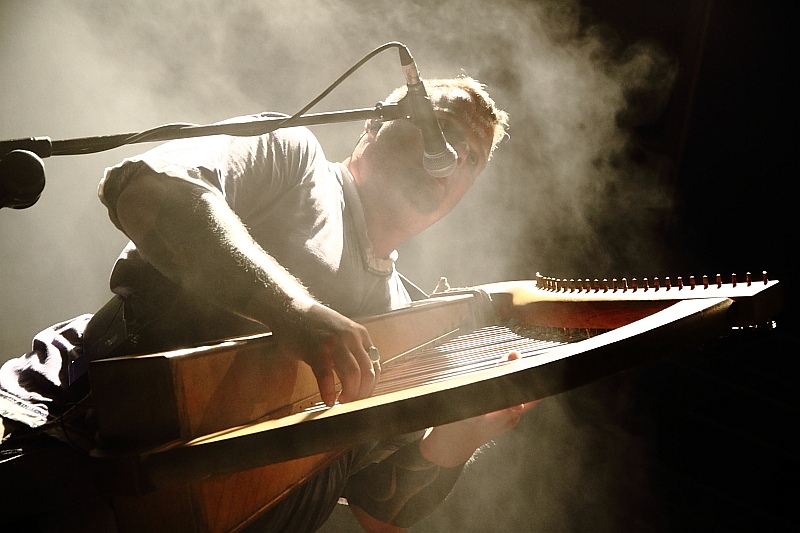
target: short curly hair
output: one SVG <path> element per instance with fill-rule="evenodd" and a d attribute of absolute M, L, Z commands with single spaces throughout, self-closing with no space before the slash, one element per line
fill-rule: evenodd
<path fill-rule="evenodd" d="M 475 79 L 465 75 L 453 78 L 443 79 L 423 79 L 423 83 L 430 99 L 434 105 L 434 109 L 455 115 L 483 140 L 490 141 L 490 147 L 486 160 L 491 159 L 492 154 L 500 141 L 504 139 L 507 135 L 509 117 L 508 113 L 498 108 L 486 90 L 486 86 Z M 394 90 L 386 99 L 386 103 L 397 103 L 407 94 L 407 86 L 401 86 Z"/>

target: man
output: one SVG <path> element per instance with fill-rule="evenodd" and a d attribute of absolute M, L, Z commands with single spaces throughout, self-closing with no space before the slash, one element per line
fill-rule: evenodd
<path fill-rule="evenodd" d="M 132 240 L 115 265 L 110 281 L 115 298 L 92 318 L 83 337 L 83 350 L 93 358 L 167 350 L 222 338 L 269 330 L 286 350 L 311 365 L 324 403 L 346 402 L 370 396 L 380 375 L 380 366 L 369 358 L 370 338 L 365 328 L 346 317 L 376 314 L 411 300 L 394 267 L 397 247 L 447 214 L 466 193 L 487 164 L 496 145 L 504 137 L 508 119 L 474 78 L 465 77 L 425 82 L 445 136 L 458 154 L 456 170 L 445 178 L 433 178 L 424 169 L 421 131 L 409 120 L 368 121 L 357 147 L 343 163 L 328 162 L 315 138 L 304 128 L 289 128 L 259 137 L 217 136 L 170 142 L 108 170 L 99 191 L 112 222 Z M 478 447 L 517 422 L 526 405 L 354 450 L 273 508 L 257 525 L 270 530 L 314 530 L 325 521 L 340 495 L 346 496 L 357 519 L 367 531 L 400 531 L 422 518 L 447 496 L 462 468 Z M 392 93 L 388 101 L 400 101 L 405 87 Z M 341 382 L 341 393 L 336 396 L 335 375 Z"/>

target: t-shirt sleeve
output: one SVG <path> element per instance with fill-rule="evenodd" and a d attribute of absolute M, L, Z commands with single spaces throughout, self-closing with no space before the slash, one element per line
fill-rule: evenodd
<path fill-rule="evenodd" d="M 277 201 L 283 193 L 304 179 L 319 157 L 325 157 L 318 142 L 307 128 L 293 127 L 258 136 L 240 136 L 218 135 L 170 141 L 142 154 L 123 160 L 120 164 L 107 169 L 99 185 L 98 194 L 102 203 L 107 207 L 112 222 L 120 228 L 116 213 L 116 204 L 120 194 L 132 177 L 141 172 L 153 172 L 167 179 L 179 179 L 218 195 L 243 219 L 255 210 L 263 207 L 265 202 Z M 253 119 L 249 117 L 238 121 Z"/>

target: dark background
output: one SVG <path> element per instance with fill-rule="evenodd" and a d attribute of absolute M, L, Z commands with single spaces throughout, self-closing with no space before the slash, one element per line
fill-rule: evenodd
<path fill-rule="evenodd" d="M 510 518 L 495 530 L 646 531 L 788 531 L 796 521 L 798 450 L 792 436 L 798 417 L 795 359 L 798 353 L 796 255 L 797 238 L 796 95 L 792 72 L 797 64 L 791 4 L 780 2 L 710 1 L 641 2 L 633 0 L 585 0 L 587 22 L 611 25 L 622 43 L 653 39 L 678 58 L 680 66 L 673 91 L 663 114 L 655 120 L 637 127 L 636 136 L 643 157 L 667 158 L 668 168 L 662 175 L 672 189 L 676 206 L 663 222 L 665 262 L 675 271 L 691 267 L 709 274 L 739 272 L 742 265 L 760 265 L 784 285 L 785 305 L 772 331 L 743 332 L 563 396 L 557 401 L 575 422 L 561 427 L 561 443 L 582 442 L 577 448 L 602 451 L 601 467 L 620 472 L 623 482 L 615 481 L 615 496 L 605 499 L 592 494 L 593 489 L 605 484 L 592 479 L 566 490 L 556 482 L 543 488 L 536 480 L 540 473 L 536 451 L 525 453 L 542 431 L 535 412 L 509 440 L 508 456 L 526 458 L 507 465 L 495 455 L 493 464 L 475 464 L 484 475 L 528 479 L 530 487 L 563 495 L 553 498 L 567 507 L 552 520 L 542 518 L 543 509 L 527 491 L 524 482 L 504 495 Z M 543 457 L 559 457 L 534 445 Z M 447 530 L 439 525 L 430 525 L 432 530 Z"/>
<path fill-rule="evenodd" d="M 784 284 L 785 306 L 773 334 L 728 339 L 640 372 L 644 391 L 639 392 L 658 431 L 656 462 L 667 523 L 672 531 L 775 531 L 789 529 L 797 521 L 793 511 L 797 497 L 798 450 L 791 437 L 798 413 L 795 357 L 798 353 L 795 252 L 797 224 L 796 105 L 791 71 L 797 63 L 790 4 L 775 2 L 674 2 L 662 10 L 651 4 L 646 12 L 634 14 L 634 2 L 589 2 L 601 13 L 633 32 L 644 32 L 666 41 L 671 27 L 686 28 L 686 38 L 677 45 L 684 65 L 697 70 L 695 80 L 683 80 L 669 110 L 674 121 L 652 131 L 656 139 L 666 140 L 677 164 L 672 176 L 678 207 L 668 228 L 668 245 L 677 264 L 689 257 L 704 268 L 721 268 L 723 273 L 736 271 L 736 264 L 763 262 L 764 269 Z M 698 19 L 674 17 L 673 13 L 699 11 L 704 3 L 708 13 L 705 27 L 695 28 Z"/>
<path fill-rule="evenodd" d="M 443 509 L 415 529 L 421 531 L 776 531 L 793 529 L 797 499 L 798 449 L 792 437 L 798 417 L 795 360 L 798 354 L 796 257 L 797 197 L 795 93 L 792 71 L 797 64 L 791 5 L 781 2 L 703 1 L 645 2 L 633 0 L 585 0 L 582 16 L 588 27 L 607 27 L 611 40 L 617 39 L 621 49 L 635 42 L 654 41 L 679 62 L 679 71 L 663 114 L 635 126 L 636 157 L 659 166 L 662 180 L 670 188 L 674 207 L 662 217 L 663 262 L 668 272 L 721 273 L 726 280 L 735 271 L 741 279 L 743 268 L 764 269 L 784 286 L 785 306 L 776 319 L 777 327 L 741 332 L 674 355 L 665 360 L 547 400 L 531 413 L 517 430 L 502 437 L 472 465 Z M 491 494 L 488 503 L 474 496 L 482 492 Z"/>

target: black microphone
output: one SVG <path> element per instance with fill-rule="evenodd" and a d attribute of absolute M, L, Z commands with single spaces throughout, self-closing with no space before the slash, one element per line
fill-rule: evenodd
<path fill-rule="evenodd" d="M 455 170 L 457 163 L 457 153 L 446 141 L 435 114 L 432 102 L 428 96 L 413 58 L 407 48 L 401 46 L 399 50 L 401 65 L 404 71 L 408 90 L 406 98 L 412 120 L 417 127 L 421 130 L 425 151 L 423 158 L 423 165 L 428 174 L 437 178 L 444 178 L 450 175 Z"/>
<path fill-rule="evenodd" d="M 0 208 L 7 207 L 14 209 L 24 209 L 32 206 L 38 201 L 45 186 L 45 173 L 44 164 L 37 154 L 27 150 L 14 150 L 0 157 Z"/>

